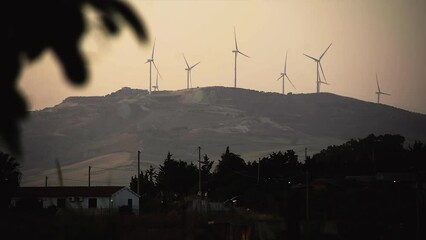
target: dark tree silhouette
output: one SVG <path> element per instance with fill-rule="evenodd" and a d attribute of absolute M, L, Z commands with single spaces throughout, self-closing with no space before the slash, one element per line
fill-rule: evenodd
<path fill-rule="evenodd" d="M 389 135 L 389 134 L 377 136 L 371 134 L 365 138 L 357 140 L 353 139 L 341 145 L 335 146 L 330 146 L 319 153 L 314 155 L 310 162 L 311 168 L 315 171 L 312 173 L 326 177 L 343 177 L 347 175 L 372 175 L 378 172 L 408 171 L 411 163 L 408 159 L 408 151 L 404 147 L 404 137 L 397 135 Z"/>
<path fill-rule="evenodd" d="M 409 147 L 410 154 L 410 158 L 412 161 L 413 168 L 417 171 L 425 172 L 426 170 L 426 145 L 419 141 L 416 141 L 413 145 Z"/>
<path fill-rule="evenodd" d="M 267 157 L 262 159 L 260 165 L 262 182 L 285 182 L 292 181 L 297 178 L 302 174 L 302 164 L 298 160 L 297 156 L 293 150 L 287 150 L 284 154 L 280 151 L 276 153 L 274 152 Z M 257 169 L 252 170 L 257 171 Z M 257 167 L 257 163 L 255 167 Z"/>
<path fill-rule="evenodd" d="M 140 42 L 147 40 L 147 33 L 143 23 L 134 12 L 131 7 L 121 0 L 41 0 L 37 1 L 9 1 L 2 6 L 2 14 L 0 14 L 0 21 L 2 25 L 0 62 L 2 66 L 0 70 L 0 91 L 2 98 L 0 102 L 0 108 L 3 112 L 0 124 L 0 137 L 5 147 L 16 154 L 21 154 L 20 139 L 20 122 L 29 114 L 25 101 L 16 88 L 19 75 L 21 70 L 26 63 L 33 63 L 44 51 L 51 49 L 61 64 L 65 74 L 71 84 L 82 85 L 88 80 L 88 73 L 85 58 L 80 48 L 80 42 L 87 29 L 87 23 L 84 16 L 85 7 L 90 6 L 96 11 L 103 26 L 109 34 L 114 35 L 118 33 L 122 24 L 121 19 L 131 26 Z"/>
<path fill-rule="evenodd" d="M 244 160 L 239 155 L 234 153 L 229 150 L 229 147 L 227 147 L 225 153 L 221 154 L 221 159 L 219 160 L 215 170 L 214 177 L 214 185 L 212 193 L 212 196 L 218 199 L 225 200 L 238 195 L 241 195 L 246 188 L 249 181 L 253 181 L 256 177 L 254 175 L 252 179 L 246 172 L 247 166 Z"/>
<path fill-rule="evenodd" d="M 139 174 L 140 181 L 139 192 L 142 197 L 148 197 L 146 196 L 152 197 L 155 195 L 156 191 L 156 185 L 154 179 L 156 175 L 156 171 L 155 170 L 151 165 L 150 168 Z M 133 191 L 138 193 L 137 188 L 138 176 L 134 176 L 136 177 L 131 177 L 130 188 Z"/>
<path fill-rule="evenodd" d="M 21 173 L 19 169 L 19 165 L 14 158 L 7 154 L 0 152 L 0 188 L 2 192 L 0 195 L 0 210 L 8 207 L 11 197 L 15 191 L 19 186 L 20 183 Z"/>
<path fill-rule="evenodd" d="M 201 168 L 202 176 L 203 178 L 207 178 L 211 176 L 212 174 L 212 168 L 214 161 L 210 161 L 210 160 L 207 154 L 206 153 L 203 157 Z"/>
<path fill-rule="evenodd" d="M 186 195 L 190 192 L 191 188 L 196 185 L 197 181 L 198 171 L 194 164 L 189 164 L 181 160 L 176 160 L 172 158 L 172 154 L 169 152 L 167 156 L 162 165 L 160 165 L 157 181 L 159 189 L 165 192 L 173 194 Z"/>
<path fill-rule="evenodd" d="M 230 152 L 229 147 L 227 147 L 225 153 L 221 155 L 221 160 L 218 161 L 218 165 L 216 167 L 216 174 L 219 176 L 224 176 L 222 177 L 229 176 L 235 176 L 237 172 L 241 172 L 245 170 L 246 164 L 242 158 L 237 154 Z"/>
<path fill-rule="evenodd" d="M 212 187 L 213 174 L 212 169 L 214 161 L 210 161 L 210 160 L 207 154 L 206 153 L 203 157 L 201 168 L 202 180 L 202 191 L 205 192 L 209 192 Z"/>

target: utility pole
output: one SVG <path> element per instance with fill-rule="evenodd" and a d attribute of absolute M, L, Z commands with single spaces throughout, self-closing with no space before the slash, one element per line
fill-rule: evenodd
<path fill-rule="evenodd" d="M 89 166 L 88 175 L 88 185 L 90 188 L 91 184 L 91 166 Z"/>
<path fill-rule="evenodd" d="M 201 198 L 202 194 L 201 183 L 201 148 L 199 145 L 198 149 L 199 161 L 198 159 L 199 171 L 199 179 L 198 194 Z"/>
<path fill-rule="evenodd" d="M 306 220 L 309 221 L 309 169 L 307 163 L 307 148 L 305 148 L 305 158 L 306 174 Z"/>
<path fill-rule="evenodd" d="M 137 194 L 140 195 L 140 155 L 141 153 L 138 149 L 138 165 L 137 180 Z"/>
<path fill-rule="evenodd" d="M 306 231 L 307 239 L 310 239 L 311 228 L 309 218 L 310 218 L 309 209 L 309 186 L 310 188 L 309 179 L 309 167 L 307 163 L 307 148 L 305 148 L 305 157 L 306 175 Z"/>
<path fill-rule="evenodd" d="M 257 174 L 257 185 L 259 185 L 260 175 L 260 160 L 262 159 L 259 158 L 258 164 L 258 168 L 257 171 L 258 169 Z"/>
<path fill-rule="evenodd" d="M 45 176 L 45 187 L 49 186 L 48 185 L 47 182 L 48 184 L 48 178 L 49 177 Z"/>
<path fill-rule="evenodd" d="M 422 203 L 421 194 L 423 190 L 423 184 L 421 179 L 421 175 L 419 171 L 418 170 L 416 178 L 417 184 L 416 195 L 416 219 L 417 217 L 416 226 L 416 231 L 417 239 L 422 239 L 423 233 L 423 231 L 421 227 L 421 207 Z"/>

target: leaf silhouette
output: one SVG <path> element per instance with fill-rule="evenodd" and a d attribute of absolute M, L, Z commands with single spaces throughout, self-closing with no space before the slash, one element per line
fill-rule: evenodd
<path fill-rule="evenodd" d="M 80 48 L 80 42 L 87 29 L 88 24 L 84 14 L 85 7 L 91 6 L 99 16 L 102 24 L 107 30 L 109 34 L 114 35 L 118 34 L 120 29 L 123 25 L 129 25 L 135 33 L 138 40 L 142 42 L 149 39 L 144 24 L 129 5 L 122 0 L 40 0 L 38 1 L 10 1 L 2 6 L 2 13 L 0 17 L 2 40 L 0 44 L 1 51 L 0 62 L 3 66 L 0 70 L 0 91 L 2 98 L 0 102 L 0 109 L 4 110 L 0 122 L 0 145 L 17 155 L 21 154 L 20 133 L 20 123 L 27 115 L 27 106 L 25 100 L 16 88 L 19 74 L 24 60 L 32 63 L 42 55 L 45 50 L 52 49 L 58 59 L 69 82 L 76 85 L 81 85 L 86 83 L 89 76 L 89 70 L 87 69 L 85 57 Z"/>

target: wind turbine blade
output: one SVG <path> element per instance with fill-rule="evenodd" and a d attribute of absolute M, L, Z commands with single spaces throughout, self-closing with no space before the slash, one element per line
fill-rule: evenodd
<path fill-rule="evenodd" d="M 154 53 L 155 49 L 156 38 L 154 41 L 152 52 L 151 59 L 155 58 L 154 57 Z"/>
<path fill-rule="evenodd" d="M 191 70 L 193 68 L 200 63 L 199 61 L 198 63 L 197 63 L 190 67 Z"/>
<path fill-rule="evenodd" d="M 323 84 L 330 85 L 328 82 L 318 81 Z"/>
<path fill-rule="evenodd" d="M 162 78 L 162 77 L 154 61 L 152 61 L 153 64 L 157 72 L 160 77 L 161 80 Z"/>
<path fill-rule="evenodd" d="M 326 84 L 327 83 L 328 84 L 323 70 L 321 63 L 319 61 L 319 65 L 324 78 Z"/>
<path fill-rule="evenodd" d="M 283 75 L 281 75 L 277 80 L 277 81 L 281 79 L 282 77 L 283 79 Z"/>
<path fill-rule="evenodd" d="M 188 63 L 184 55 L 183 53 L 183 56 L 188 69 L 190 68 Z"/>
<path fill-rule="evenodd" d="M 287 75 L 284 76 L 286 76 L 288 80 L 294 88 L 295 90 L 296 88 L 292 82 Z"/>
<path fill-rule="evenodd" d="M 378 89 L 378 92 L 381 93 L 379 85 L 377 73 L 376 74 L 376 81 Z"/>
<path fill-rule="evenodd" d="M 331 43 L 320 57 L 319 60 L 323 59 L 322 58 L 330 47 L 331 47 L 332 43 Z"/>
<path fill-rule="evenodd" d="M 287 52 L 286 50 L 286 55 L 284 68 L 284 72 L 282 73 L 286 74 L 286 70 L 287 56 Z"/>
<path fill-rule="evenodd" d="M 309 58 L 310 58 L 315 61 L 319 61 L 319 60 L 306 54 L 302 54 L 304 55 Z"/>
<path fill-rule="evenodd" d="M 387 93 L 381 92 L 381 94 L 391 96 L 391 95 Z"/>
<path fill-rule="evenodd" d="M 237 52 L 248 58 L 251 58 L 249 56 L 239 51 Z"/>
<path fill-rule="evenodd" d="M 236 31 L 234 26 L 234 32 L 235 46 L 236 50 L 238 51 L 238 45 L 237 44 Z"/>

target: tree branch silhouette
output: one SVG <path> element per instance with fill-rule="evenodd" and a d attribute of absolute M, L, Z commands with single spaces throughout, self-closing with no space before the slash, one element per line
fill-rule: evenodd
<path fill-rule="evenodd" d="M 84 55 L 80 48 L 80 42 L 87 29 L 88 23 L 85 18 L 84 11 L 85 7 L 90 6 L 95 10 L 102 24 L 110 35 L 117 35 L 122 25 L 129 25 L 136 35 L 137 39 L 143 43 L 149 38 L 143 22 L 128 4 L 121 0 L 41 0 L 39 1 L 10 1 L 2 7 L 2 14 L 0 14 L 1 33 L 0 76 L 0 92 L 2 97 L 0 101 L 0 109 L 4 110 L 0 122 L 0 138 L 3 144 L 8 150 L 17 155 L 21 155 L 20 123 L 27 117 L 28 113 L 26 101 L 16 88 L 20 72 L 27 62 L 32 63 L 41 56 L 44 51 L 51 49 L 58 59 L 69 82 L 75 85 L 82 85 L 86 83 L 89 75 Z"/>

